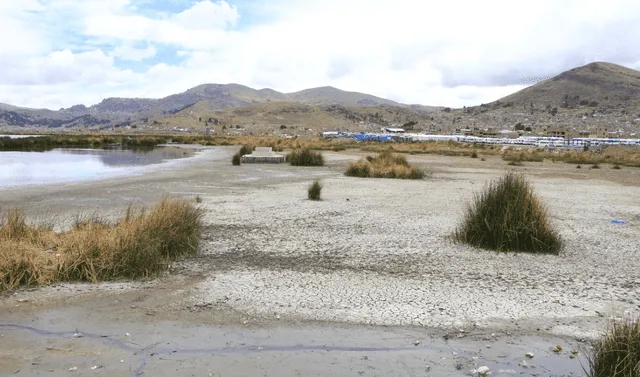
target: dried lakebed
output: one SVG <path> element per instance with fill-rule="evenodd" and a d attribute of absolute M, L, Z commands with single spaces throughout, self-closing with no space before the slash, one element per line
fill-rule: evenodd
<path fill-rule="evenodd" d="M 234 148 L 217 148 L 179 169 L 59 188 L 4 192 L 1 204 L 24 203 L 31 214 L 47 202 L 54 209 L 83 202 L 87 209 L 105 208 L 105 196 L 111 212 L 125 208 L 132 201 L 151 204 L 165 193 L 202 197 L 206 228 L 199 256 L 173 265 L 170 274 L 155 281 L 129 284 L 64 285 L 17 292 L 0 300 L 1 321 L 0 344 L 0 376 L 20 369 L 26 375 L 65 375 L 76 365 L 78 375 L 93 375 L 101 371 L 113 375 L 204 375 L 371 375 L 468 375 L 474 367 L 487 364 L 495 375 L 582 375 L 582 355 L 571 360 L 571 350 L 583 351 L 587 344 L 579 341 L 596 336 L 609 316 L 640 311 L 640 269 L 638 239 L 640 232 L 639 170 L 575 172 L 574 167 L 561 164 L 526 164 L 523 168 L 550 209 L 553 220 L 568 245 L 560 256 L 497 254 L 451 243 L 447 237 L 460 219 L 464 205 L 486 180 L 499 175 L 506 163 L 490 157 L 486 162 L 435 156 L 410 156 L 410 162 L 433 173 L 423 181 L 407 181 L 348 178 L 341 175 L 347 162 L 360 157 L 352 154 L 327 154 L 328 166 L 321 168 L 296 168 L 287 166 L 229 165 Z M 317 176 L 325 185 L 322 202 L 306 201 L 306 187 Z M 526 352 L 535 352 L 531 369 L 519 365 Z M 565 349 L 559 355 L 548 349 L 560 343 Z M 77 331 L 97 336 L 73 338 Z M 625 219 L 624 225 L 610 223 L 612 219 Z M 32 357 L 22 356 L 25 349 L 32 349 Z"/>

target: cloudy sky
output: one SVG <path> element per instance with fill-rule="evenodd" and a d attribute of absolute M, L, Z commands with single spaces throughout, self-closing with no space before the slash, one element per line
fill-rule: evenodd
<path fill-rule="evenodd" d="M 92 105 L 107 97 L 160 97 L 179 92 L 203 83 L 238 83 L 257 88 L 269 87 L 284 92 L 329 85 L 345 90 L 360 91 L 403 102 L 458 107 L 492 101 L 559 72 L 594 61 L 609 61 L 640 70 L 640 0 L 540 0 L 528 3 L 510 0 L 226 0 L 0 0 L 0 21 L 4 38 L 0 46 L 0 102 L 21 106 L 57 108 L 79 104 Z"/>

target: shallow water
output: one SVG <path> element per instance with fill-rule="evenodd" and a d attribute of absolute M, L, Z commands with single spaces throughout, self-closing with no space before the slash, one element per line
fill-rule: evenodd
<path fill-rule="evenodd" d="M 171 147 L 159 147 L 149 151 L 116 150 L 74 149 L 56 149 L 44 152 L 0 152 L 0 187 L 14 187 L 28 185 L 72 182 L 95 179 L 102 179 L 125 175 L 134 175 L 144 172 L 151 166 L 164 164 L 169 161 L 193 156 L 194 152 L 190 150 Z"/>
<path fill-rule="evenodd" d="M 11 139 L 15 139 L 33 137 L 41 137 L 46 135 L 10 135 L 0 134 L 0 138 L 5 137 L 7 137 Z"/>

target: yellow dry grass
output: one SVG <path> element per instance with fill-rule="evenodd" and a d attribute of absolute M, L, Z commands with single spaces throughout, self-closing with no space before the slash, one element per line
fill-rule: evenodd
<path fill-rule="evenodd" d="M 20 211 L 10 211 L 0 225 L 0 291 L 12 289 L 24 285 L 42 285 L 60 281 L 83 281 L 94 282 L 119 278 L 144 278 L 158 273 L 165 269 L 169 261 L 184 255 L 195 253 L 199 242 L 202 211 L 185 200 L 163 199 L 159 204 L 147 210 L 134 213 L 130 209 L 116 224 L 110 224 L 94 219 L 80 221 L 70 230 L 63 232 L 55 232 L 51 229 L 29 225 Z"/>
<path fill-rule="evenodd" d="M 375 157 L 369 157 L 350 164 L 347 168 L 345 175 L 354 177 L 369 178 L 386 178 L 409 179 L 423 179 L 424 173 L 419 169 L 411 167 L 403 155 L 395 155 L 390 150 L 386 150 Z"/>

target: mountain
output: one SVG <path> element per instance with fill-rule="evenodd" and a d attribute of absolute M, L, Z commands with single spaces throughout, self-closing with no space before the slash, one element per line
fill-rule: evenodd
<path fill-rule="evenodd" d="M 10 105 L 0 104 L 0 125 L 15 126 L 78 127 L 89 127 L 119 124 L 127 125 L 143 119 L 170 116 L 197 104 L 201 109 L 212 110 L 222 110 L 272 102 L 287 102 L 312 105 L 366 106 L 412 108 L 410 106 L 362 93 L 344 91 L 331 87 L 314 88 L 292 93 L 282 93 L 268 88 L 258 90 L 238 84 L 205 84 L 190 89 L 182 93 L 158 99 L 140 98 L 108 98 L 93 106 L 76 105 L 69 108 L 56 111 L 44 109 L 34 109 L 22 108 Z M 415 111 L 429 111 L 434 109 L 426 106 L 412 105 Z"/>
<path fill-rule="evenodd" d="M 569 70 L 554 77 L 538 83 L 499 100 L 500 103 L 512 103 L 516 105 L 537 105 L 567 108 L 581 106 L 588 106 L 595 107 L 599 105 L 605 106 L 623 104 L 631 102 L 640 102 L 640 72 L 632 69 L 610 63 L 597 62 Z"/>
<path fill-rule="evenodd" d="M 640 71 L 609 63 L 596 62 L 569 70 L 493 102 L 459 109 L 445 109 L 435 115 L 434 123 L 443 125 L 450 124 L 449 129 L 484 129 L 520 131 L 542 134 L 559 127 L 578 134 L 605 135 L 624 135 L 636 138 L 640 130 Z"/>
<path fill-rule="evenodd" d="M 269 88 L 258 90 L 238 84 L 203 84 L 181 93 L 157 99 L 141 98 L 108 98 L 90 107 L 78 105 L 56 111 L 44 109 L 32 109 L 0 104 L 0 126 L 24 127 L 81 128 L 97 129 L 118 126 L 131 126 L 158 131 L 171 128 L 202 129 L 218 126 L 258 127 L 262 125 L 272 132 L 282 126 L 322 129 L 333 128 L 369 129 L 389 124 L 420 123 L 414 129 L 429 131 L 488 127 L 511 130 L 516 126 L 534 130 L 557 125 L 578 128 L 614 128 L 632 131 L 640 125 L 640 72 L 610 63 L 596 62 L 567 71 L 489 104 L 455 109 L 403 104 L 364 93 L 344 91 L 333 87 L 319 87 L 291 93 L 282 93 Z"/>
<path fill-rule="evenodd" d="M 288 94 L 288 97 L 295 102 L 313 105 L 331 105 L 354 106 L 376 106 L 380 107 L 391 106 L 397 106 L 402 107 L 407 106 L 390 100 L 384 99 L 370 95 L 356 92 L 348 92 L 332 87 L 328 86 L 304 90 L 297 92 Z"/>

